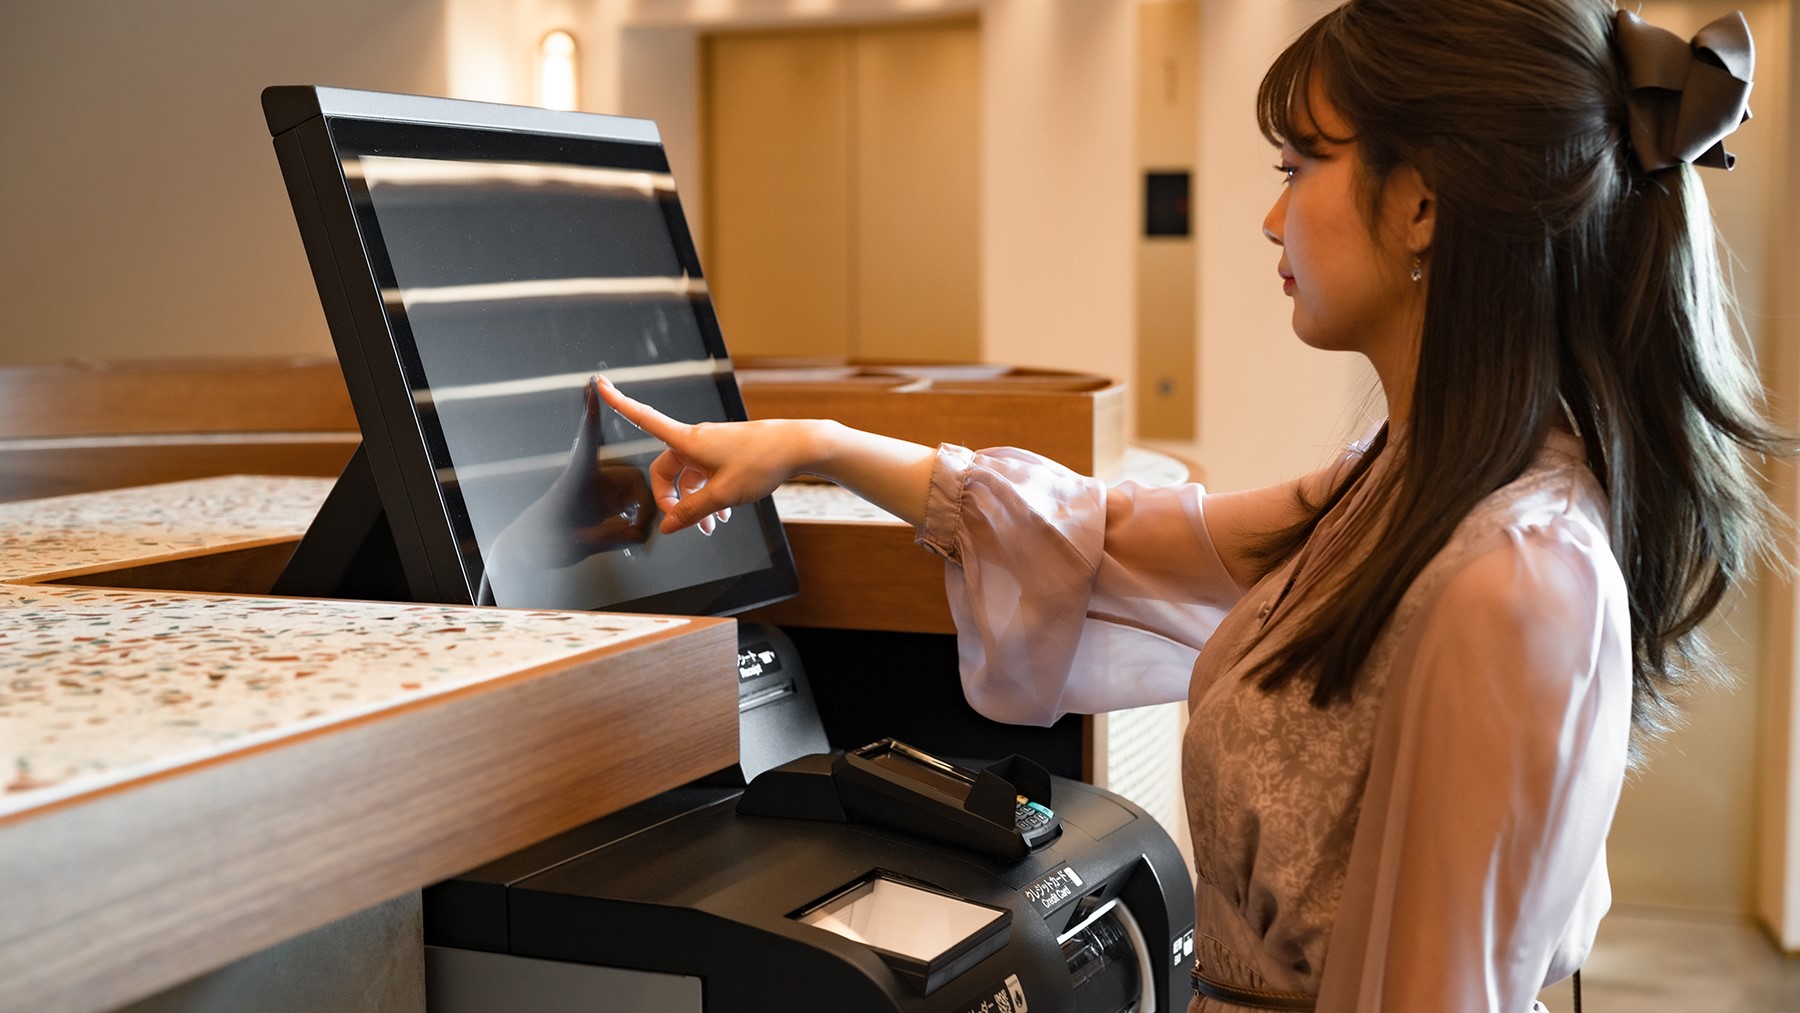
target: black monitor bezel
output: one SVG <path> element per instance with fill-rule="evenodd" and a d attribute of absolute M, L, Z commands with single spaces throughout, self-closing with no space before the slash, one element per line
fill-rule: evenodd
<path fill-rule="evenodd" d="M 405 307 L 387 303 L 381 295 L 398 287 L 367 187 L 358 174 L 344 171 L 346 159 L 431 152 L 488 161 L 570 161 L 571 147 L 595 164 L 667 174 L 668 160 L 647 121 L 407 96 L 286 88 L 266 91 L 264 102 L 319 290 L 401 560 L 417 599 L 462 604 L 490 604 L 479 599 L 485 565 L 460 489 L 437 479 L 440 469 L 456 466 L 434 414 L 420 408 L 415 392 L 429 387 Z M 603 611 L 730 616 L 791 597 L 799 590 L 792 555 L 771 498 L 742 508 L 731 523 L 756 523 L 771 549 L 763 569 L 592 608 Z M 713 378 L 728 420 L 748 418 L 711 301 L 703 295 L 692 302 L 706 352 L 726 366 Z M 704 278 L 677 193 L 660 201 L 677 257 L 693 279 Z M 317 118 L 293 115 L 296 104 L 318 109 Z M 396 104 L 411 116 L 394 116 Z M 382 475 L 380 461 L 396 473 Z M 282 143 L 289 130 L 297 143 Z"/>

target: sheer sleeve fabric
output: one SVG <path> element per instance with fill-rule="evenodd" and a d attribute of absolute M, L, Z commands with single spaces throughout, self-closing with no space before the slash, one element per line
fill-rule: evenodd
<path fill-rule="evenodd" d="M 1127 482 L 1113 488 L 1028 452 L 1005 448 L 977 453 L 945 444 L 935 463 L 919 541 L 946 559 L 946 588 L 955 621 L 964 692 L 975 710 L 1008 723 L 1048 725 L 1067 713 L 1091 713 L 1184 699 L 1197 651 L 1243 592 L 1228 574 L 1205 528 L 1203 487 L 1191 484 L 1151 488 Z"/>
<path fill-rule="evenodd" d="M 1408 671 L 1388 688 L 1402 693 L 1380 730 L 1364 813 L 1321 991 L 1320 1013 L 1405 1009 L 1523 1013 L 1544 985 L 1569 975 L 1585 957 L 1609 900 L 1603 848 L 1624 775 L 1632 693 L 1625 586 L 1602 533 L 1565 515 L 1539 525 L 1514 527 L 1452 576 L 1423 615 Z"/>

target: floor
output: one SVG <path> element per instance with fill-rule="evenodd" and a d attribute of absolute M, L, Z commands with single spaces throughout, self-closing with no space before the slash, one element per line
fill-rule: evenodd
<path fill-rule="evenodd" d="M 1583 1013 L 1800 1013 L 1800 958 L 1783 957 L 1760 929 L 1741 922 L 1649 910 L 1616 909 L 1603 921 L 1595 950 L 1582 972 Z M 1569 983 L 1564 982 L 1541 996 L 1552 1013 L 1570 1013 L 1574 1009 Z"/>

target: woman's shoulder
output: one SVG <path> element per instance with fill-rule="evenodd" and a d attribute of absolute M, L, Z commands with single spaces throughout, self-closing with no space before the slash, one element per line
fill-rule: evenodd
<path fill-rule="evenodd" d="M 1415 583 L 1416 597 L 1453 604 L 1456 611 L 1480 611 L 1492 615 L 1537 615 L 1576 602 L 1584 616 L 1564 615 L 1567 621 L 1586 624 L 1597 609 L 1608 610 L 1623 602 L 1623 579 L 1611 549 L 1606 496 L 1586 464 L 1582 446 L 1572 435 L 1555 432 L 1523 474 L 1478 502 Z"/>
<path fill-rule="evenodd" d="M 1602 546 L 1609 545 L 1609 509 L 1605 493 L 1587 465 L 1584 450 L 1577 437 L 1555 430 L 1523 473 L 1479 502 L 1458 526 L 1447 549 L 1460 547 L 1462 555 L 1475 554 L 1504 540 L 1517 541 L 1521 535 L 1536 531 L 1568 529 L 1585 533 Z"/>

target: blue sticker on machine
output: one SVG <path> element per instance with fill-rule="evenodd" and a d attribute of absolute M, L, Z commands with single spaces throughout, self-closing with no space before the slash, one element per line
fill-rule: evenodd
<path fill-rule="evenodd" d="M 988 990 L 979 998 L 963 1007 L 960 1013 L 1029 1013 L 1029 1006 L 1021 980 L 1017 974 L 1009 974 L 1005 979 Z"/>
<path fill-rule="evenodd" d="M 1064 864 L 1028 885 L 1022 892 L 1025 899 L 1042 914 L 1047 914 L 1066 901 L 1074 897 L 1084 885 L 1081 877 L 1069 865 Z"/>

